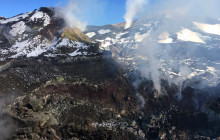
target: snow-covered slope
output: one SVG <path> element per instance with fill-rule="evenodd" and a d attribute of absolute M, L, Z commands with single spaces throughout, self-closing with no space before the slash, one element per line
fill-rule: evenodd
<path fill-rule="evenodd" d="M 8 58 L 16 58 L 21 56 L 32 57 L 36 57 L 40 55 L 44 55 L 49 57 L 59 55 L 67 55 L 71 56 L 82 55 L 89 55 L 92 53 L 87 51 L 90 46 L 86 45 L 85 42 L 81 43 L 76 40 L 70 39 L 74 34 L 74 38 L 78 38 L 76 34 L 75 36 L 73 31 L 68 35 L 69 39 L 63 36 L 64 28 L 66 30 L 63 20 L 57 17 L 54 17 L 54 10 L 49 8 L 40 8 L 40 10 L 34 10 L 33 12 L 29 12 L 24 14 L 21 14 L 11 18 L 0 18 L 0 56 L 1 60 Z M 69 50 L 68 53 L 60 51 L 60 54 L 58 50 L 64 46 Z M 77 33 L 81 35 L 84 33 Z M 70 32 L 65 32 L 66 34 Z"/>
<path fill-rule="evenodd" d="M 219 58 L 220 50 L 220 25 L 218 20 L 216 20 L 216 24 L 211 23 L 195 22 L 190 23 L 186 25 L 179 26 L 180 28 L 174 32 L 170 32 L 165 30 L 157 31 L 160 29 L 165 28 L 163 29 L 169 28 L 169 24 L 165 27 L 164 23 L 163 18 L 157 17 L 158 18 L 150 17 L 145 17 L 136 21 L 135 21 L 131 27 L 125 30 L 121 24 L 108 25 L 97 27 L 88 27 L 85 32 L 87 36 L 96 41 L 100 42 L 103 49 L 107 49 L 112 51 L 115 58 L 127 65 L 131 65 L 135 68 L 142 67 L 142 65 L 146 63 L 148 59 L 145 52 L 143 51 L 153 51 L 151 50 L 142 49 L 141 54 L 138 48 L 141 46 L 143 47 L 148 44 L 142 41 L 147 40 L 152 40 L 158 43 L 156 53 L 157 58 L 159 62 L 161 74 L 167 79 L 171 79 L 170 81 L 176 81 L 180 79 L 180 78 L 184 78 L 184 81 L 194 81 L 191 83 L 200 83 L 197 81 L 202 81 L 199 85 L 203 84 L 207 86 L 214 86 L 219 83 L 220 73 L 220 56 Z M 181 76 L 181 67 L 187 67 L 188 71 L 187 75 Z M 99 31 L 112 31 L 104 34 Z"/>

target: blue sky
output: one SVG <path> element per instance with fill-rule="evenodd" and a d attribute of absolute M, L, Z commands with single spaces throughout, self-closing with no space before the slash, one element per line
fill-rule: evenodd
<path fill-rule="evenodd" d="M 125 12 L 125 6 L 126 0 L 98 0 L 96 1 L 101 1 L 102 11 L 101 9 L 100 13 L 94 13 L 90 12 L 90 13 L 87 11 L 88 14 L 84 17 L 84 20 L 90 25 L 102 25 L 106 24 L 123 22 L 124 21 L 123 16 Z M 21 13 L 26 13 L 24 12 L 32 11 L 35 9 L 39 9 L 39 7 L 46 7 L 50 6 L 54 7 L 58 5 L 64 5 L 69 0 L 2 0 L 0 6 L 0 16 L 9 17 L 11 17 Z M 93 17 L 93 15 L 96 15 L 96 17 Z"/>

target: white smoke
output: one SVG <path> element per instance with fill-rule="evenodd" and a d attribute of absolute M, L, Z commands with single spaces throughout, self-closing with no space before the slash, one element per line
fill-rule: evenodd
<path fill-rule="evenodd" d="M 158 90 L 159 94 L 161 92 L 160 73 L 159 71 L 161 66 L 160 67 L 160 62 L 158 58 L 157 57 L 158 44 L 152 40 L 150 39 L 152 38 L 145 38 L 142 43 L 142 47 L 140 51 L 142 52 L 142 55 L 147 56 L 148 62 L 148 64 L 146 68 L 141 70 L 143 71 L 141 72 L 145 71 L 145 77 L 147 74 L 147 77 L 145 78 L 151 79 L 153 79 L 152 80 L 154 84 L 154 88 Z M 157 96 L 156 94 L 155 96 Z"/>
<path fill-rule="evenodd" d="M 143 109 L 146 103 L 144 97 L 138 92 L 137 91 L 141 82 L 143 81 L 139 79 L 137 79 L 137 80 L 133 82 L 133 86 L 137 93 L 136 94 L 137 99 L 139 103 L 139 108 L 142 109 Z"/>
<path fill-rule="evenodd" d="M 179 94 L 178 96 L 181 100 L 181 94 L 184 81 L 188 78 L 192 71 L 189 67 L 178 62 L 178 53 L 176 54 L 173 52 L 177 51 L 180 55 L 185 54 L 184 58 L 188 56 L 188 53 L 192 55 L 193 53 L 197 54 L 201 52 L 193 52 L 193 47 L 192 47 L 186 52 L 182 52 L 181 47 L 180 48 L 173 46 L 166 45 L 166 47 L 161 47 L 162 45 L 157 42 L 162 33 L 166 32 L 167 33 L 174 35 L 178 32 L 184 27 L 188 27 L 191 26 L 193 21 L 202 21 L 204 22 L 211 18 L 219 19 L 220 15 L 220 9 L 215 5 L 220 5 L 220 1 L 216 0 L 211 0 L 207 4 L 207 1 L 203 0 L 188 0 L 184 1 L 172 0 L 166 0 L 155 3 L 149 3 L 144 11 L 146 13 L 151 15 L 151 17 L 155 17 L 155 21 L 159 19 L 159 26 L 156 26 L 149 36 L 143 39 L 139 49 L 139 53 L 148 58 L 148 65 L 140 69 L 142 76 L 153 81 L 155 90 L 156 88 L 160 92 L 162 91 L 161 86 L 160 80 L 165 77 L 161 73 L 161 64 L 160 62 L 161 58 L 169 63 L 172 61 L 172 65 L 169 69 L 176 69 L 179 77 L 173 80 L 169 79 L 169 75 L 164 75 L 169 81 L 169 83 L 175 83 L 179 88 Z M 136 10 L 133 14 L 131 9 L 131 12 L 126 12 L 127 21 L 126 27 L 130 26 L 133 18 L 137 12 Z M 129 5 L 138 7 L 135 1 L 126 1 L 129 2 Z M 132 13 L 131 16 L 127 13 Z M 148 24 L 149 20 L 145 23 Z"/>
<path fill-rule="evenodd" d="M 132 24 L 133 20 L 138 13 L 142 12 L 144 7 L 148 2 L 148 0 L 127 0 L 126 3 L 126 12 L 124 16 L 124 18 L 126 22 L 125 29 L 129 28 Z"/>
<path fill-rule="evenodd" d="M 87 28 L 86 27 L 87 23 L 85 21 L 81 21 L 80 15 L 81 17 L 82 13 L 82 10 L 80 1 L 75 0 L 71 0 L 66 4 L 68 5 L 56 7 L 56 16 L 59 17 L 63 18 L 65 22 L 68 27 L 76 27 L 83 31 Z"/>
<path fill-rule="evenodd" d="M 146 103 L 144 98 L 141 94 L 137 93 L 136 94 L 137 99 L 139 102 L 139 108 L 142 109 L 144 108 L 145 104 Z"/>
<path fill-rule="evenodd" d="M 55 16 L 62 18 L 63 18 L 66 24 L 66 26 L 71 27 L 76 27 L 83 31 L 85 31 L 87 24 L 87 22 L 91 24 L 92 23 L 98 20 L 104 15 L 105 11 L 106 4 L 104 1 L 100 0 L 69 0 L 67 4 L 63 6 L 57 6 L 55 9 Z"/>
<path fill-rule="evenodd" d="M 187 79 L 191 73 L 191 69 L 185 66 L 180 66 L 179 71 L 179 76 L 176 80 L 175 78 L 175 82 L 177 85 L 179 90 L 177 96 L 179 101 L 180 100 L 182 99 L 182 94 L 181 93 L 183 89 L 181 88 L 183 88 L 183 84 L 186 79 L 187 81 Z"/>

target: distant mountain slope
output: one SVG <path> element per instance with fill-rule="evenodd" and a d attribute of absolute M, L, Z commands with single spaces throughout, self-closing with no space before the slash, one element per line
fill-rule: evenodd
<path fill-rule="evenodd" d="M 93 40 L 100 42 L 103 49 L 111 50 L 118 60 L 127 63 L 131 64 L 135 67 L 141 67 L 140 61 L 144 62 L 147 58 L 146 53 L 149 50 L 145 50 L 145 56 L 140 54 L 139 48 L 141 45 L 143 50 L 142 53 L 144 53 L 144 45 L 143 41 L 147 39 L 151 40 L 154 36 L 154 41 L 159 43 L 157 52 L 158 60 L 160 60 L 160 70 L 166 79 L 175 79 L 180 76 L 179 73 L 178 67 L 183 66 L 188 67 L 190 72 L 184 80 L 194 81 L 190 84 L 205 80 L 207 86 L 215 86 L 219 83 L 220 73 L 219 69 L 220 55 L 219 57 L 220 49 L 220 28 L 220 24 L 218 20 L 213 20 L 209 23 L 196 22 L 196 21 L 189 23 L 183 23 L 182 27 L 180 22 L 179 28 L 174 27 L 167 25 L 166 17 L 159 15 L 154 15 L 152 16 L 148 16 L 137 20 L 133 23 L 131 27 L 125 30 L 122 23 L 111 25 L 100 26 L 100 27 L 89 26 L 85 32 L 85 34 Z M 166 31 L 166 28 L 172 28 L 169 30 L 174 30 L 177 28 L 177 32 L 170 32 Z M 159 32 L 158 31 L 159 29 L 164 30 Z M 158 36 L 155 36 L 157 32 Z M 155 46 L 151 46 L 152 48 Z"/>
<path fill-rule="evenodd" d="M 59 55 L 56 50 L 59 50 L 59 47 L 65 46 L 69 46 L 73 50 L 68 53 L 71 55 L 83 55 L 81 52 L 85 51 L 89 48 L 88 43 L 90 43 L 89 38 L 82 33 L 79 29 L 71 29 L 65 28 L 65 24 L 62 18 L 54 17 L 54 9 L 46 8 L 40 8 L 40 10 L 36 10 L 32 12 L 21 14 L 11 18 L 1 18 L 0 21 L 0 56 L 2 60 L 6 58 L 15 58 L 21 56 L 26 56 L 28 57 L 41 55 L 46 52 L 48 57 L 49 56 L 48 52 L 52 53 L 56 51 L 56 55 Z M 79 40 L 82 43 L 78 43 Z M 83 49 L 83 51 L 78 50 Z"/>

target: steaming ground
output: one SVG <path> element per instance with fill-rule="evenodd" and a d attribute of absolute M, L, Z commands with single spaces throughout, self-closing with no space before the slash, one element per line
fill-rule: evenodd
<path fill-rule="evenodd" d="M 127 46 L 135 46 L 137 42 L 142 42 L 136 46 L 138 46 L 142 57 L 147 57 L 148 61 L 147 67 L 141 66 L 141 70 L 145 78 L 153 80 L 154 87 L 161 95 L 161 86 L 160 79 L 165 78 L 171 83 L 178 85 L 180 93 L 184 82 L 189 80 L 191 81 L 201 83 L 196 87 L 213 86 L 218 84 L 218 70 L 216 67 L 212 67 L 210 63 L 203 67 L 204 68 L 198 67 L 202 64 L 197 64 L 204 59 L 213 62 L 218 61 L 218 56 L 214 54 L 210 51 L 218 52 L 219 35 L 220 29 L 218 20 L 220 11 L 216 5 L 220 5 L 220 2 L 216 0 L 212 0 L 208 3 L 204 0 L 190 0 L 182 1 L 168 0 L 154 3 L 147 0 L 127 0 L 126 3 L 125 24 L 124 28 L 127 29 L 131 27 L 134 18 L 138 17 L 141 13 L 144 15 L 151 15 L 150 19 L 140 21 L 135 21 L 131 30 L 133 30 L 133 35 L 128 34 L 127 41 L 125 39 L 118 41 L 116 36 L 116 42 L 135 43 Z M 146 31 L 144 25 L 151 27 Z M 191 64 L 183 63 L 188 60 L 189 60 Z M 214 22 L 206 18 L 214 18 Z M 197 62 L 192 61 L 196 59 L 202 59 Z M 199 47 L 203 47 L 201 50 L 197 49 Z M 140 36 L 140 31 L 144 30 Z M 211 76 L 206 76 L 209 72 Z M 204 51 L 203 48 L 209 49 Z M 212 9 L 211 13 L 208 9 Z M 154 26 L 152 29 L 152 22 Z M 200 77 L 194 79 L 193 77 Z M 166 45 L 160 45 L 162 44 L 168 44 Z"/>
<path fill-rule="evenodd" d="M 125 29 L 129 28 L 132 24 L 133 20 L 137 15 L 138 14 L 143 11 L 144 8 L 148 2 L 148 0 L 127 0 L 126 3 L 126 12 L 124 16 L 125 21 L 126 21 L 125 25 Z"/>
<path fill-rule="evenodd" d="M 172 82 L 179 87 L 179 91 L 181 94 L 182 89 L 188 85 L 197 88 L 213 87 L 218 85 L 220 75 L 219 71 L 220 65 L 220 56 L 219 58 L 220 49 L 219 42 L 220 44 L 219 27 L 219 22 L 216 18 L 209 22 L 190 21 L 190 23 L 184 23 L 183 25 L 173 26 L 172 24 L 174 20 L 160 14 L 156 16 L 148 16 L 135 21 L 131 28 L 124 30 L 122 24 L 110 25 L 99 27 L 89 26 L 85 32 L 90 38 L 102 43 L 102 49 L 112 50 L 115 58 L 128 66 L 131 66 L 141 71 L 143 77 L 153 80 L 155 89 L 161 90 L 160 81 L 162 79 L 167 79 L 171 85 Z M 109 31 L 104 34 L 99 33 L 104 30 Z M 169 30 L 174 27 L 175 29 Z"/>

